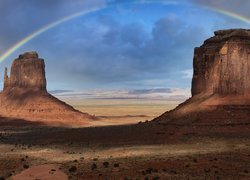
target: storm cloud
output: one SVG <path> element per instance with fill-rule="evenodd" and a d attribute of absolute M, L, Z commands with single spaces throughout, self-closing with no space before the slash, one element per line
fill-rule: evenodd
<path fill-rule="evenodd" d="M 185 1 L 188 5 L 174 4 L 170 5 L 162 3 L 131 3 L 119 3 L 123 1 L 87 0 L 77 0 L 73 1 L 63 0 L 46 0 L 38 1 L 16 0 L 1 0 L 0 5 L 0 20 L 1 24 L 0 35 L 0 52 L 2 53 L 18 41 L 47 24 L 74 13 L 90 8 L 107 7 L 98 11 L 74 19 L 48 31 L 31 41 L 19 49 L 1 64 L 0 72 L 3 72 L 3 66 L 9 66 L 14 58 L 24 51 L 35 50 L 45 59 L 48 84 L 49 89 L 53 89 L 116 88 L 138 88 L 149 89 L 171 87 L 190 87 L 192 72 L 193 49 L 202 44 L 205 39 L 213 35 L 213 31 L 224 28 L 239 27 L 249 27 L 249 25 L 201 7 L 207 6 L 220 7 L 240 13 L 245 16 L 249 15 L 247 8 L 250 2 L 229 1 L 233 3 L 226 3 L 222 0 L 218 1 L 205 1 L 199 0 Z M 117 3 L 109 7 L 109 3 Z"/>

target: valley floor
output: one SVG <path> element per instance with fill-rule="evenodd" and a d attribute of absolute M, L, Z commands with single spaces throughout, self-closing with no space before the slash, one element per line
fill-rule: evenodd
<path fill-rule="evenodd" d="M 202 127 L 200 132 L 196 133 L 193 131 L 198 127 L 166 127 L 165 125 L 154 123 L 142 123 L 144 124 L 116 126 L 98 127 L 80 128 L 76 129 L 70 128 L 32 127 L 15 128 L 11 127 L 1 127 L 0 146 L 0 175 L 5 178 L 16 179 L 42 179 L 45 177 L 53 179 L 92 179 L 250 179 L 250 140 L 247 125 L 240 127 L 231 127 L 229 133 L 215 127 Z M 203 128 L 207 128 L 212 129 L 210 133 L 206 134 Z M 235 131 L 240 128 L 243 131 Z"/>

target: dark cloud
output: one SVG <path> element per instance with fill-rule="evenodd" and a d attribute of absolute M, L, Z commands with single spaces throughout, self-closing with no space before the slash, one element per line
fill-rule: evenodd
<path fill-rule="evenodd" d="M 33 0 L 29 1 L 25 0 L 2 0 L 0 6 L 0 19 L 1 27 L 5 27 L 0 29 L 0 42 L 5 44 L 5 47 L 0 48 L 0 52 L 5 50 L 9 46 L 25 37 L 36 30 L 39 29 L 47 24 L 55 21 L 61 18 L 85 9 L 87 9 L 100 6 L 104 4 L 104 0 L 76 0 L 72 1 L 64 0 Z"/>
<path fill-rule="evenodd" d="M 149 23 L 147 19 L 147 13 L 157 14 L 158 9 L 149 9 L 150 3 L 140 18 L 125 18 L 116 11 L 116 6 L 105 9 L 84 17 L 77 18 L 61 25 L 41 35 L 16 52 L 16 56 L 20 52 L 28 50 L 35 50 L 39 52 L 40 56 L 46 60 L 46 69 L 49 85 L 63 87 L 67 85 L 66 89 L 70 89 L 88 87 L 108 87 L 112 86 L 121 87 L 131 86 L 136 87 L 146 86 L 151 87 L 177 86 L 186 87 L 190 86 L 190 79 L 188 80 L 183 78 L 184 74 L 192 69 L 193 48 L 197 46 L 200 46 L 205 39 L 212 35 L 212 31 L 238 24 L 231 21 L 222 21 L 228 18 L 212 14 L 206 10 L 191 6 L 182 7 L 180 16 L 180 8 L 177 13 L 169 13 L 166 7 L 166 13 L 156 18 Z M 105 4 L 104 0 L 76 0 L 72 1 L 64 0 L 43 0 L 39 1 L 15 0 L 2 0 L 0 3 L 0 22 L 2 25 L 0 29 L 0 53 L 7 49 L 25 36 L 49 23 L 73 13 L 93 7 L 101 6 Z M 222 6 L 231 10 L 239 11 L 242 7 L 242 13 L 246 15 L 248 13 L 247 8 L 250 2 L 242 1 L 242 5 L 237 1 L 233 1 L 229 0 L 231 3 L 222 0 L 214 1 L 192 0 L 193 3 L 204 6 Z M 144 4 L 139 8 L 141 12 L 146 5 Z M 122 1 L 115 1 L 111 0 L 110 3 L 117 3 Z M 121 6 L 120 9 L 126 7 Z"/>
<path fill-rule="evenodd" d="M 50 50 L 54 51 L 58 51 L 61 46 L 63 52 L 57 52 L 58 60 L 48 62 L 51 68 L 61 59 L 65 59 L 57 65 L 58 69 L 63 69 L 68 76 L 67 78 L 74 77 L 75 80 L 80 79 L 86 82 L 88 80 L 97 83 L 120 83 L 128 81 L 134 81 L 138 82 L 146 79 L 157 78 L 170 78 L 176 75 L 176 73 L 186 69 L 190 69 L 192 65 L 192 58 L 193 48 L 201 43 L 206 35 L 205 29 L 199 26 L 190 26 L 184 21 L 177 17 L 167 16 L 161 18 L 153 24 L 151 31 L 145 30 L 145 25 L 139 22 L 121 23 L 110 16 L 103 15 L 89 23 L 81 20 L 81 25 L 75 29 L 70 26 L 64 28 L 62 33 L 58 32 L 58 37 L 53 40 L 56 44 L 53 50 L 52 46 Z M 199 33 L 201 36 L 190 36 L 190 35 Z M 70 32 L 70 35 L 64 36 L 65 32 Z"/>

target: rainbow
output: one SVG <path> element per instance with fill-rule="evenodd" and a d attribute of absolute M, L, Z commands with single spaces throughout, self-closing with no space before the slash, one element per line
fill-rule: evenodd
<path fill-rule="evenodd" d="M 21 40 L 15 44 L 6 51 L 0 56 L 0 63 L 3 61 L 18 49 L 27 43 L 31 40 L 45 32 L 63 23 L 73 19 L 87 14 L 93 12 L 106 8 L 107 6 L 103 5 L 103 6 L 82 11 L 76 13 L 63 18 L 49 24 L 34 32 Z M 246 23 L 250 24 L 250 19 L 241 15 L 235 13 L 219 8 L 207 6 L 202 6 L 205 8 L 218 13 L 228 16 Z M 157 0 L 153 1 L 147 0 L 149 1 L 144 0 L 146 1 L 140 1 L 136 2 L 134 1 L 129 3 L 154 3 L 173 4 L 181 4 L 175 1 L 164 1 Z"/>
<path fill-rule="evenodd" d="M 206 6 L 204 7 L 212 11 L 214 11 L 221 14 L 231 17 L 245 23 L 250 24 L 250 18 L 240 15 L 236 13 L 231 12 L 223 9 L 214 7 Z"/>
<path fill-rule="evenodd" d="M 21 40 L 11 47 L 5 52 L 0 57 L 0 62 L 2 62 L 4 60 L 14 52 L 21 47 L 34 38 L 47 31 L 61 24 L 70 20 L 89 13 L 97 11 L 101 8 L 99 7 L 100 8 L 95 8 L 87 10 L 82 11 L 69 16 L 68 16 L 56 21 L 49 24 L 34 32 Z"/>

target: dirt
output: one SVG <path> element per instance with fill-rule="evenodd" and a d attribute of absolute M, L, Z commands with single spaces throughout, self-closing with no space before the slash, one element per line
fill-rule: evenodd
<path fill-rule="evenodd" d="M 250 179 L 250 146 L 249 131 L 250 125 L 238 125 L 230 126 L 226 125 L 222 126 L 205 125 L 199 126 L 189 125 L 168 125 L 161 123 L 153 123 L 149 122 L 132 125 L 109 126 L 103 127 L 73 128 L 52 127 L 26 126 L 21 127 L 5 126 L 0 126 L 0 176 L 7 178 L 17 177 L 21 175 L 33 174 L 38 175 L 34 169 L 38 167 L 49 167 L 56 165 L 56 172 L 60 173 L 64 172 L 69 179 Z M 46 175 L 50 172 L 49 168 L 45 168 L 38 172 Z"/>
<path fill-rule="evenodd" d="M 44 164 L 46 165 L 41 165 L 32 167 L 25 170 L 18 174 L 10 178 L 13 180 L 32 180 L 36 179 L 51 180 L 67 180 L 68 178 L 68 176 L 63 172 L 59 169 L 58 165 L 54 164 Z"/>

